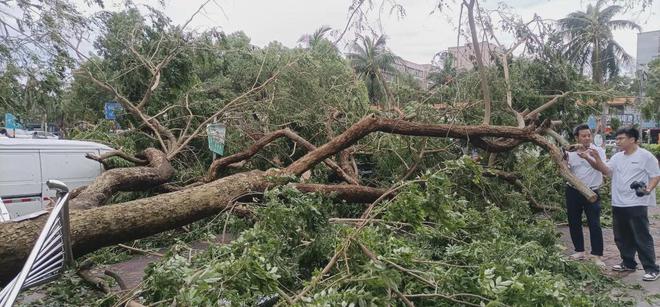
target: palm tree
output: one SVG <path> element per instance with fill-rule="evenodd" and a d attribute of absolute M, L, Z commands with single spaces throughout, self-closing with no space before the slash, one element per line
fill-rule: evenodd
<path fill-rule="evenodd" d="M 381 87 L 389 106 L 391 98 L 391 94 L 384 78 L 383 73 L 395 73 L 394 64 L 397 58 L 390 50 L 386 48 L 386 38 L 383 34 L 375 38 L 367 36 L 358 35 L 358 40 L 355 41 L 351 47 L 352 52 L 346 54 L 358 76 L 364 78 L 368 88 L 370 101 L 375 102 L 380 95 L 378 89 Z"/>
<path fill-rule="evenodd" d="M 303 43 L 307 48 L 313 48 L 313 47 L 318 45 L 322 40 L 327 39 L 325 38 L 326 34 L 332 29 L 328 26 L 324 25 L 320 27 L 313 33 L 311 34 L 306 34 L 300 37 L 298 41 L 299 43 Z"/>
<path fill-rule="evenodd" d="M 618 64 L 630 62 L 631 58 L 619 44 L 613 39 L 612 30 L 625 29 L 632 29 L 641 31 L 641 27 L 632 21 L 612 19 L 623 11 L 623 7 L 618 5 L 604 7 L 606 0 L 598 0 L 595 6 L 588 4 L 586 11 L 577 11 L 558 21 L 562 35 L 569 40 L 565 46 L 565 55 L 573 62 L 579 66 L 582 71 L 586 65 L 591 65 L 592 80 L 598 84 L 603 84 L 604 77 L 612 78 L 619 73 Z"/>
<path fill-rule="evenodd" d="M 577 11 L 558 21 L 561 30 L 560 34 L 569 40 L 565 45 L 565 55 L 575 64 L 579 66 L 581 73 L 585 66 L 591 64 L 592 80 L 602 86 L 606 74 L 609 79 L 618 75 L 619 64 L 628 62 L 632 59 L 619 44 L 613 39 L 612 30 L 625 29 L 632 29 L 641 31 L 641 27 L 632 21 L 615 19 L 613 17 L 623 11 L 623 7 L 616 5 L 604 7 L 606 0 L 598 0 L 595 6 L 588 4 L 586 11 Z M 602 101 L 602 109 L 600 130 L 605 128 L 609 111 L 607 101 Z"/>

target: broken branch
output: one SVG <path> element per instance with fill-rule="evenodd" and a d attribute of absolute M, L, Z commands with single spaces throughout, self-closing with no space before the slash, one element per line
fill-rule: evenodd
<path fill-rule="evenodd" d="M 88 153 L 84 156 L 87 158 L 101 163 L 105 160 L 111 157 L 119 157 L 123 159 L 134 163 L 138 165 L 145 165 L 149 163 L 149 161 L 137 158 L 126 153 L 120 150 L 112 150 L 99 155 Z"/>
<path fill-rule="evenodd" d="M 206 182 L 216 179 L 218 171 L 222 168 L 235 163 L 243 161 L 250 158 L 267 145 L 281 137 L 287 137 L 295 142 L 300 144 L 309 151 L 312 151 L 318 148 L 294 132 L 287 128 L 283 129 L 277 130 L 261 138 L 246 150 L 217 160 L 212 163 L 207 173 Z M 326 159 L 324 163 L 333 170 L 348 183 L 356 185 L 360 183 L 353 177 L 349 175 L 338 165 L 333 161 Z"/>

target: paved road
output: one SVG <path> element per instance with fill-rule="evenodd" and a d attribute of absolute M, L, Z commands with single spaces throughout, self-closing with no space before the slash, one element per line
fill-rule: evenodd
<path fill-rule="evenodd" d="M 625 283 L 631 285 L 639 285 L 641 290 L 628 291 L 631 296 L 637 300 L 637 306 L 660 306 L 660 300 L 656 299 L 655 302 L 648 302 L 645 300 L 652 300 L 650 296 L 660 294 L 660 279 L 653 282 L 645 282 L 641 280 L 644 272 L 639 263 L 638 270 L 634 272 L 618 273 L 610 270 L 610 266 L 620 263 L 620 259 L 618 250 L 614 242 L 613 234 L 611 228 L 603 228 L 604 244 L 604 251 L 603 260 L 608 266 L 603 272 L 607 274 L 619 278 Z M 660 208 L 649 208 L 649 217 L 651 232 L 654 239 L 656 255 L 660 255 Z M 568 255 L 573 253 L 573 246 L 570 239 L 568 226 L 561 226 L 558 230 L 562 233 L 561 237 L 564 244 L 567 248 L 565 252 Z M 583 230 L 585 237 L 585 251 L 590 252 L 588 229 L 586 226 Z M 658 263 L 660 263 L 660 259 L 657 259 Z"/>

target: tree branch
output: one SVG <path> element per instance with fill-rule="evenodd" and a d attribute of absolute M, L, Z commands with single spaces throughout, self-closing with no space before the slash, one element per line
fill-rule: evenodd
<path fill-rule="evenodd" d="M 343 31 L 342 32 L 333 43 L 333 45 L 337 46 L 337 45 L 341 40 L 347 31 L 354 16 L 360 9 L 360 8 L 365 1 L 366 3 L 366 0 L 359 0 L 358 4 L 353 11 L 349 17 L 347 21 Z"/>
<path fill-rule="evenodd" d="M 114 94 L 118 98 L 118 102 L 129 112 L 141 120 L 146 125 L 150 128 L 159 142 L 163 151 L 168 151 L 168 147 L 160 134 L 164 134 L 171 144 L 175 143 L 175 138 L 171 131 L 160 124 L 158 120 L 154 118 L 147 118 L 142 111 L 135 106 L 129 99 L 119 93 L 118 90 L 108 83 L 100 80 L 93 75 L 90 71 L 84 70 L 86 76 L 90 78 L 90 80 L 102 88 Z"/>
<path fill-rule="evenodd" d="M 88 153 L 84 156 L 87 158 L 101 163 L 105 160 L 111 157 L 119 157 L 123 159 L 134 163 L 138 165 L 145 165 L 150 162 L 147 160 L 140 159 L 136 157 L 130 155 L 120 150 L 112 150 L 99 155 Z"/>
<path fill-rule="evenodd" d="M 555 95 L 552 99 L 542 105 L 536 109 L 528 113 L 525 117 L 526 120 L 532 119 L 539 115 L 539 114 L 552 106 L 561 98 L 571 94 L 573 92 L 569 91 L 559 95 Z"/>
<path fill-rule="evenodd" d="M 542 136 L 537 134 L 535 134 L 530 137 L 534 143 L 545 149 L 549 152 L 550 156 L 555 163 L 558 168 L 561 175 L 577 190 L 588 200 L 593 203 L 597 200 L 597 195 L 569 171 L 568 167 L 563 161 L 563 156 L 561 152 L 557 146 L 555 146 Z"/>
<path fill-rule="evenodd" d="M 100 175 L 75 198 L 70 201 L 70 209 L 87 209 L 99 206 L 105 204 L 116 191 L 128 191 L 141 190 L 160 185 L 168 181 L 174 174 L 174 169 L 166 158 L 164 153 L 154 148 L 149 148 L 144 151 L 144 155 L 149 163 L 148 166 L 112 169 L 105 172 Z"/>
<path fill-rule="evenodd" d="M 285 128 L 273 132 L 261 138 L 250 147 L 243 151 L 217 160 L 212 163 L 207 174 L 205 181 L 211 181 L 217 178 L 217 174 L 220 169 L 234 163 L 248 159 L 253 156 L 264 147 L 280 137 L 286 137 L 303 146 L 309 151 L 318 149 L 312 144 L 289 129 Z M 342 168 L 333 161 L 327 158 L 324 163 L 350 184 L 358 185 L 359 183 L 356 179 L 347 174 Z"/>
<path fill-rule="evenodd" d="M 97 289 L 105 294 L 110 294 L 112 293 L 111 289 L 108 285 L 105 280 L 94 275 L 90 270 L 91 266 L 91 261 L 83 264 L 79 270 L 77 271 L 77 275 Z M 119 275 L 109 270 L 105 270 L 104 274 L 109 276 L 116 280 L 121 290 L 126 290 L 126 286 L 124 282 Z M 125 307 L 145 307 L 145 306 L 133 300 L 129 300 L 125 302 Z"/>
<path fill-rule="evenodd" d="M 515 127 L 495 126 L 489 127 L 446 124 L 440 125 L 416 123 L 398 120 L 378 118 L 372 114 L 365 117 L 350 127 L 345 132 L 334 138 L 316 150 L 302 157 L 290 165 L 286 170 L 298 176 L 324 159 L 350 146 L 370 133 L 377 131 L 402 135 L 419 136 L 446 137 L 468 139 L 490 136 L 499 137 L 514 138 L 524 140 L 530 140 L 530 135 L 534 132 L 526 128 L 521 129 Z"/>
<path fill-rule="evenodd" d="M 544 132 L 548 135 L 550 136 L 557 141 L 557 143 L 561 145 L 562 146 L 568 146 L 569 144 L 569 142 L 563 137 L 551 128 L 547 128 Z"/>
<path fill-rule="evenodd" d="M 542 205 L 530 192 L 522 183 L 519 176 L 516 174 L 495 169 L 491 168 L 487 168 L 483 174 L 488 177 L 495 177 L 503 180 L 517 188 L 528 200 L 532 209 L 541 210 L 549 210 L 556 211 L 561 208 Z"/>
<path fill-rule="evenodd" d="M 502 137 L 510 139 L 511 145 L 524 142 L 532 142 L 547 150 L 560 169 L 560 174 L 585 196 L 589 201 L 595 201 L 595 194 L 575 177 L 562 162 L 563 157 L 559 149 L 536 132 L 533 125 L 522 128 L 503 126 L 473 126 L 451 125 L 440 125 L 416 123 L 398 120 L 379 118 L 371 114 L 349 127 L 346 131 L 315 150 L 310 152 L 287 167 L 284 171 L 298 176 L 323 160 L 355 143 L 370 133 L 377 131 L 403 135 L 470 139 L 488 137 Z"/>

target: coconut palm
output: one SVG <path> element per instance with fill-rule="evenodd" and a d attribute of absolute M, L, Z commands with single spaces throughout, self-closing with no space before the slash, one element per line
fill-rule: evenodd
<path fill-rule="evenodd" d="M 391 96 L 387 83 L 384 77 L 384 73 L 395 74 L 394 64 L 397 58 L 390 50 L 386 48 L 386 38 L 383 34 L 375 38 L 368 36 L 358 35 L 358 38 L 351 47 L 352 52 L 347 54 L 347 56 L 357 74 L 364 79 L 367 84 L 370 101 L 375 102 L 381 97 L 380 93 L 384 94 L 385 98 L 389 103 Z"/>
<path fill-rule="evenodd" d="M 623 11 L 623 7 L 618 5 L 605 6 L 607 0 L 600 0 L 594 5 L 588 4 L 586 11 L 577 11 L 558 21 L 562 34 L 568 41 L 565 45 L 565 55 L 583 70 L 585 66 L 591 65 L 592 80 L 601 85 L 606 77 L 611 78 L 617 75 L 619 71 L 619 64 L 629 62 L 632 58 L 625 51 L 613 38 L 612 31 L 620 29 L 632 29 L 641 31 L 641 27 L 635 23 L 627 20 L 612 19 Z"/>
<path fill-rule="evenodd" d="M 299 43 L 303 43 L 307 48 L 313 48 L 313 47 L 318 45 L 322 40 L 326 39 L 326 37 L 327 33 L 332 29 L 328 26 L 324 25 L 316 29 L 314 33 L 310 34 L 306 34 L 300 37 L 298 41 Z"/>

